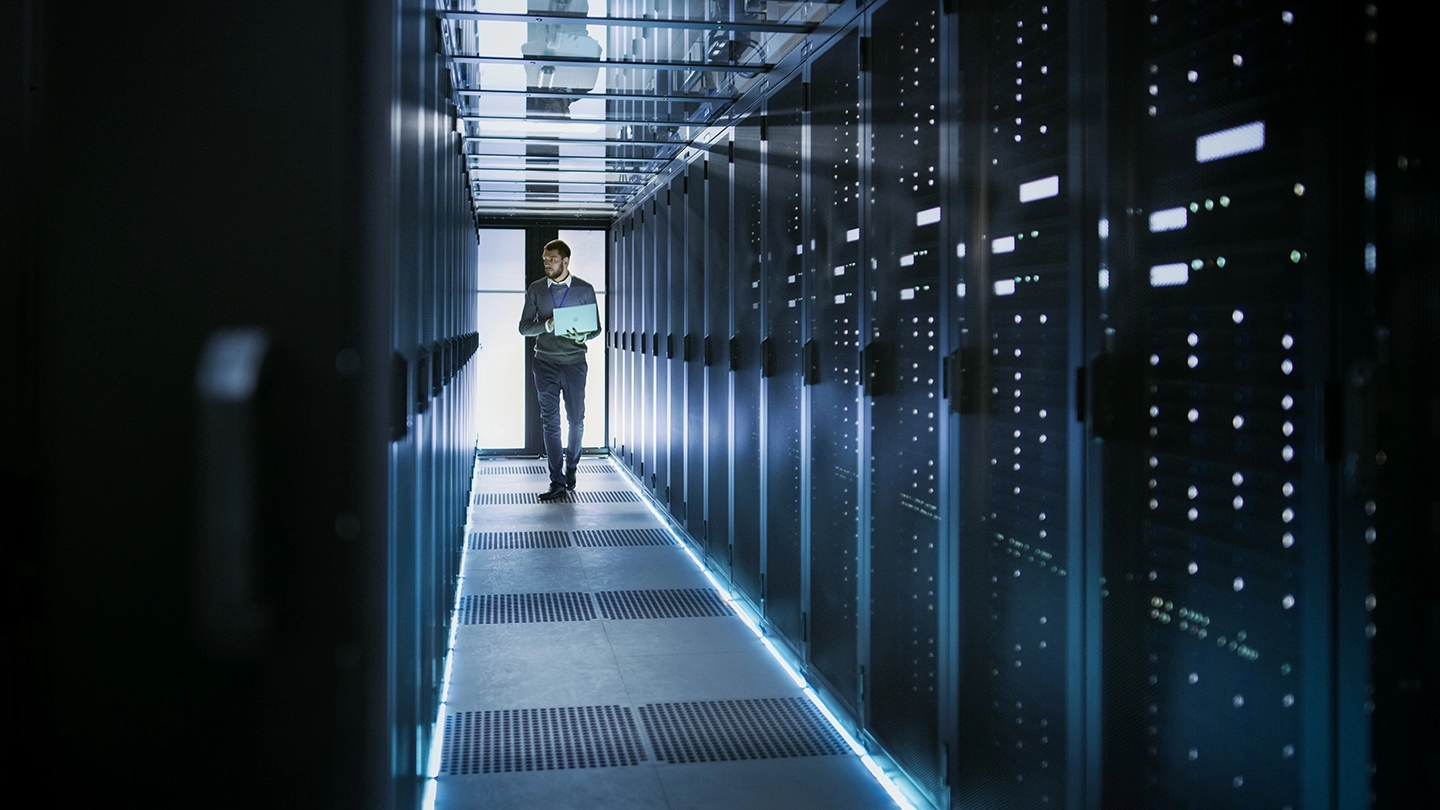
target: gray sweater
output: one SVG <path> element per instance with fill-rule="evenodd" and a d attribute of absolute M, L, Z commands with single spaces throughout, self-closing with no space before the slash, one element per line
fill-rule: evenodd
<path fill-rule="evenodd" d="M 517 329 L 522 335 L 536 338 L 535 357 L 556 364 L 574 364 L 584 361 L 587 350 L 584 343 L 600 334 L 599 330 L 582 336 L 580 340 L 547 332 L 546 324 L 553 316 L 553 311 L 561 305 L 568 307 L 597 302 L 594 286 L 571 273 L 568 277 L 569 291 L 557 286 L 553 295 L 548 277 L 539 279 L 527 287 L 524 306 Z"/>

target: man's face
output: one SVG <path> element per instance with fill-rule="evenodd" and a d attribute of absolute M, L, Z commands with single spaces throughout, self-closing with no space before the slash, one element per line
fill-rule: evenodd
<path fill-rule="evenodd" d="M 558 280 L 564 277 L 568 272 L 568 258 L 562 257 L 558 251 L 546 250 L 542 255 L 545 275 L 551 280 Z"/>

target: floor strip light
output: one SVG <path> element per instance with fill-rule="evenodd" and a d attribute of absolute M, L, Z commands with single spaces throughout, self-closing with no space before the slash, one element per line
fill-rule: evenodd
<path fill-rule="evenodd" d="M 468 543 L 462 546 L 462 556 L 452 606 L 449 636 L 446 649 L 440 701 L 431 731 L 431 748 L 427 764 L 421 802 L 421 810 L 434 810 L 437 796 L 438 778 L 442 761 L 444 725 L 454 660 L 454 652 L 459 622 L 459 601 L 464 585 L 464 572 L 469 550 Z M 479 476 L 478 457 L 473 468 L 470 492 L 474 492 Z M 473 527 L 470 515 L 471 510 L 467 505 L 467 518 L 462 537 L 468 537 Z"/>

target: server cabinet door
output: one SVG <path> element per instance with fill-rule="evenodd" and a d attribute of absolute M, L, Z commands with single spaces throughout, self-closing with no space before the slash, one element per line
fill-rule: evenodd
<path fill-rule="evenodd" d="M 766 617 L 798 649 L 803 642 L 802 591 L 802 538 L 800 529 L 801 433 L 801 360 L 802 315 L 804 311 L 801 182 L 803 81 L 797 75 L 776 91 L 767 104 L 766 145 L 766 233 L 763 290 L 764 336 L 761 349 L 761 369 L 764 380 L 765 448 L 764 452 Z"/>
<path fill-rule="evenodd" d="M 1038 806 L 1082 806 L 1068 781 L 1082 763 L 1071 758 L 1082 739 L 1072 722 L 1082 707 L 1076 686 L 1080 652 L 1073 640 L 1081 625 L 1078 567 L 1081 432 L 1071 405 L 1076 366 L 1081 362 L 1079 319 L 1082 227 L 1076 200 L 1079 177 L 1072 147 L 1083 143 L 1071 90 L 1081 69 L 1071 51 L 1071 18 L 1081 10 L 1074 4 L 1036 2 L 990 6 L 972 42 L 971 84 L 975 159 L 968 161 L 977 178 L 969 208 L 986 213 L 968 250 L 979 269 L 956 327 L 966 333 L 964 383 L 962 479 L 964 523 L 961 590 L 967 604 L 960 711 L 962 778 L 956 801 L 992 801 L 1000 795 Z"/>
<path fill-rule="evenodd" d="M 665 437 L 670 416 L 670 392 L 665 371 L 664 350 L 658 338 L 665 328 L 669 299 L 664 297 L 664 260 L 670 247 L 670 234 L 658 199 L 652 198 L 644 209 L 645 217 L 644 302 L 643 307 L 645 324 L 643 337 L 645 378 L 645 454 L 644 475 L 645 485 L 652 491 L 657 490 L 665 470 Z"/>
<path fill-rule="evenodd" d="M 608 366 L 610 375 L 609 398 L 608 446 L 612 455 L 620 459 L 624 433 L 623 422 L 626 404 L 624 386 L 626 378 L 625 369 L 626 359 L 621 351 L 622 341 L 621 335 L 626 328 L 624 313 L 626 291 L 622 271 L 622 261 L 619 238 L 623 222 L 615 222 L 607 233 L 607 243 L 610 256 L 608 271 L 608 287 L 611 292 L 608 303 L 609 311 L 605 315 L 608 328 L 605 338 L 610 358 Z"/>
<path fill-rule="evenodd" d="M 859 32 L 853 29 L 814 61 L 811 71 L 809 234 L 814 246 L 806 270 L 808 296 L 805 311 L 810 333 L 802 369 L 809 383 L 810 472 L 810 540 L 809 657 L 813 675 L 816 671 L 853 713 L 858 714 L 858 638 L 860 427 L 860 207 Z"/>
<path fill-rule="evenodd" d="M 925 788 L 940 794 L 937 586 L 941 537 L 939 484 L 941 456 L 940 246 L 939 125 L 939 3 L 891 3 L 882 6 L 871 18 L 871 133 L 869 151 L 872 199 L 866 238 L 873 268 L 865 280 L 868 310 L 864 349 L 869 424 L 870 650 L 867 688 L 870 729 Z"/>
<path fill-rule="evenodd" d="M 751 115 L 736 126 L 733 147 L 733 260 L 734 266 L 732 344 L 730 362 L 733 373 L 733 432 L 732 436 L 734 583 L 759 605 L 764 598 L 761 570 L 761 427 L 760 398 L 761 390 L 761 265 L 763 245 L 762 124 L 759 115 Z"/>
<path fill-rule="evenodd" d="M 643 395 L 638 335 L 642 332 L 639 311 L 641 300 L 639 261 L 640 257 L 638 223 L 639 213 L 632 215 L 626 223 L 626 232 L 622 239 L 625 266 L 623 270 L 626 286 L 626 313 L 627 331 L 622 339 L 628 348 L 626 360 L 627 376 L 626 386 L 628 405 L 625 415 L 627 430 L 627 452 L 625 461 L 635 475 L 639 477 L 639 466 L 643 459 L 642 442 L 643 409 L 641 404 Z"/>
<path fill-rule="evenodd" d="M 670 318 L 670 299 L 668 291 L 669 253 L 671 237 L 671 210 L 664 192 L 651 199 L 653 250 L 647 257 L 650 269 L 646 290 L 653 315 L 648 333 L 651 355 L 647 365 L 652 375 L 652 463 L 648 480 L 649 487 L 663 503 L 669 475 L 670 428 L 670 377 L 664 342 Z"/>
<path fill-rule="evenodd" d="M 686 505 L 685 475 L 686 471 L 686 381 L 682 342 L 686 328 L 686 220 L 687 216 L 686 197 L 687 176 L 682 173 L 674 178 L 668 191 L 669 249 L 666 265 L 667 286 L 662 293 L 667 299 L 668 323 L 662 335 L 663 358 L 667 367 L 669 414 L 666 438 L 668 479 L 662 480 L 660 494 L 675 519 L 683 524 Z"/>
<path fill-rule="evenodd" d="M 685 525 L 689 534 L 703 543 L 705 534 L 706 416 L 704 340 L 705 336 L 706 262 L 707 230 L 705 220 L 706 193 L 705 160 L 698 160 L 689 165 L 686 201 L 687 212 L 685 265 L 686 289 L 685 299 L 686 319 L 682 351 L 685 365 L 686 395 L 686 468 Z"/>
<path fill-rule="evenodd" d="M 724 140 L 711 149 L 702 169 L 706 177 L 706 272 L 706 328 L 701 349 L 706 371 L 706 431 L 707 455 L 705 536 L 707 553 L 714 564 L 729 576 L 732 569 L 730 529 L 731 465 L 731 388 L 730 357 L 732 257 L 730 247 L 732 243 L 730 141 Z"/>
<path fill-rule="evenodd" d="M 1328 287 L 1338 271 L 1329 250 L 1335 233 L 1355 224 L 1334 218 L 1330 131 L 1344 99 L 1325 66 L 1339 47 L 1321 13 L 1215 3 L 1151 18 L 1152 9 L 1131 8 L 1115 18 L 1115 29 L 1132 47 L 1113 98 L 1136 154 L 1124 177 L 1134 196 L 1119 203 L 1136 211 L 1120 233 L 1127 252 L 1104 293 L 1117 344 L 1111 364 L 1132 369 L 1138 383 L 1132 405 L 1116 392 L 1096 391 L 1126 407 L 1115 427 L 1106 479 L 1136 484 L 1106 489 L 1106 566 L 1125 587 L 1106 602 L 1104 618 L 1111 723 L 1106 728 L 1107 755 L 1133 763 L 1124 775 L 1111 770 L 1106 789 L 1117 801 L 1145 805 L 1233 802 L 1239 788 L 1258 805 L 1330 807 L 1338 729 L 1332 719 L 1333 621 L 1330 479 L 1325 466 L 1324 384 L 1331 368 Z"/>
<path fill-rule="evenodd" d="M 652 343 L 656 318 L 655 251 L 659 226 L 652 198 L 652 204 L 641 206 L 637 269 L 639 280 L 637 331 L 640 347 L 639 369 L 640 383 L 640 454 L 638 473 L 645 486 L 652 488 L 656 459 L 656 439 L 655 430 L 658 392 L 656 384 L 656 368 Z"/>

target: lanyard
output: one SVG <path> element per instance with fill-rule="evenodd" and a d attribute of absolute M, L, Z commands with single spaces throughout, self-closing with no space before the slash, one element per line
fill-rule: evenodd
<path fill-rule="evenodd" d="M 553 284 L 548 291 L 552 301 L 552 309 L 562 308 L 571 290 L 571 285 L 564 285 L 566 289 L 558 304 L 555 301 L 553 293 L 553 286 L 558 286 Z"/>

